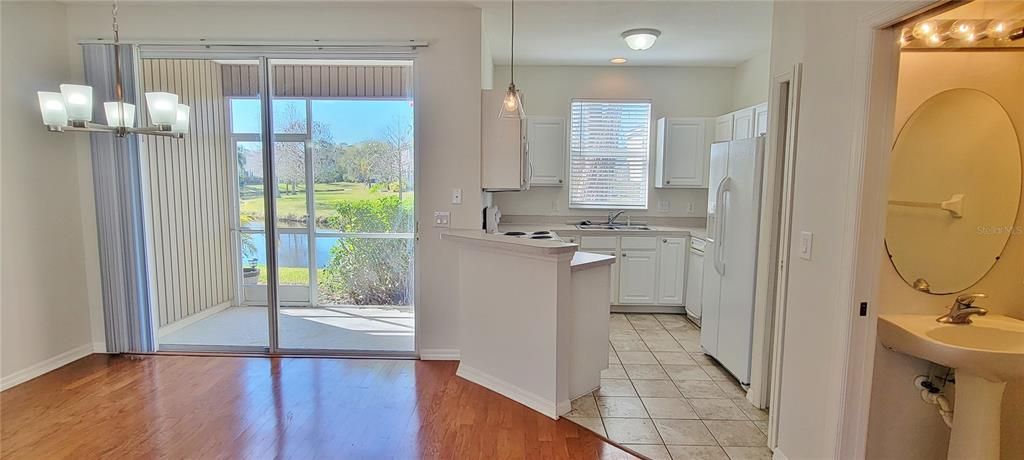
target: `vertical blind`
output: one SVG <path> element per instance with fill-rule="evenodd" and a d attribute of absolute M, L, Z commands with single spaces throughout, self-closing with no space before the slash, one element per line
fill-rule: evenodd
<path fill-rule="evenodd" d="M 574 100 L 571 102 L 570 155 L 570 207 L 583 208 L 616 208 L 647 209 L 651 106 L 649 102 Z"/>

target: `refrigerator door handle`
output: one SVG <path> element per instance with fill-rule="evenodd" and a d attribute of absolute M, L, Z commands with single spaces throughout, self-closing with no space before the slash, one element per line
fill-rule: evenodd
<path fill-rule="evenodd" d="M 716 227 L 716 241 L 714 257 L 714 266 L 716 270 L 720 275 L 724 275 L 725 269 L 724 253 L 725 245 L 725 230 L 727 223 L 728 215 L 728 207 L 725 200 L 726 194 L 729 192 L 731 180 L 729 176 L 725 176 L 722 180 L 719 186 L 717 201 L 716 206 L 718 209 Z"/>

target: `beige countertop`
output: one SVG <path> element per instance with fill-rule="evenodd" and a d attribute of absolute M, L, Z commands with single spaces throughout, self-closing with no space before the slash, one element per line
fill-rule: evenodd
<path fill-rule="evenodd" d="M 700 238 L 706 238 L 706 229 L 701 227 L 677 227 L 657 225 L 648 225 L 652 230 L 579 230 L 575 225 L 567 224 L 542 223 L 538 224 L 516 223 L 514 224 L 500 224 L 498 230 L 502 232 L 513 231 L 521 231 L 526 232 L 546 230 L 561 234 L 605 236 L 637 236 L 647 234 L 655 234 L 659 235 L 670 234 L 677 234 L 685 236 L 694 236 Z"/>
<path fill-rule="evenodd" d="M 499 248 L 509 249 L 536 254 L 555 255 L 575 252 L 578 245 L 552 240 L 537 240 L 487 233 L 482 230 L 449 230 L 441 233 L 441 239 L 464 243 L 470 243 Z"/>
<path fill-rule="evenodd" d="M 571 262 L 571 271 L 576 271 L 600 266 L 605 265 L 609 265 L 615 262 L 616 258 L 615 256 L 605 255 L 581 251 L 577 251 L 574 255 Z"/>

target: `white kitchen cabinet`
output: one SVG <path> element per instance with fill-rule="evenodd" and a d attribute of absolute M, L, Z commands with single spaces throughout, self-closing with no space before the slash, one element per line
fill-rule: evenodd
<path fill-rule="evenodd" d="M 658 251 L 658 293 L 657 304 L 682 305 L 684 300 L 685 288 L 686 255 L 689 249 L 688 238 L 661 238 Z"/>
<path fill-rule="evenodd" d="M 565 119 L 560 117 L 531 117 L 527 118 L 526 124 L 527 140 L 532 168 L 530 179 L 530 186 L 562 186 L 565 178 L 566 150 L 566 132 Z"/>
<path fill-rule="evenodd" d="M 583 236 L 578 238 L 580 247 L 580 251 L 588 252 L 617 257 L 616 263 L 612 265 L 611 272 L 609 299 L 611 304 L 619 304 L 619 275 L 622 261 L 620 257 L 618 248 L 619 242 L 617 237 L 599 237 Z"/>
<path fill-rule="evenodd" d="M 768 127 L 768 103 L 764 103 L 754 107 L 754 136 L 766 135 Z"/>
<path fill-rule="evenodd" d="M 708 123 L 708 118 L 659 118 L 657 122 L 656 159 L 655 171 L 656 175 L 655 187 L 676 188 L 707 188 L 708 160 L 710 153 L 709 144 L 705 141 Z"/>
<path fill-rule="evenodd" d="M 483 90 L 481 100 L 481 188 L 488 191 L 517 191 L 529 189 L 529 153 L 522 122 L 515 119 L 499 119 L 497 115 L 505 93 L 505 90 Z"/>
<path fill-rule="evenodd" d="M 704 262 L 704 253 L 702 249 L 698 249 L 690 247 L 687 259 L 685 298 L 684 304 L 687 315 L 699 324 L 702 310 L 702 293 Z"/>
<path fill-rule="evenodd" d="M 732 141 L 733 129 L 733 113 L 728 113 L 730 114 L 723 115 L 716 118 L 714 136 L 714 142 Z"/>
<path fill-rule="evenodd" d="M 739 110 L 733 113 L 733 131 L 732 140 L 737 140 L 750 138 L 754 137 L 754 130 L 755 112 L 753 107 L 745 109 Z"/>
<path fill-rule="evenodd" d="M 619 289 L 619 304 L 656 304 L 657 258 L 657 237 L 622 237 L 620 258 Z"/>

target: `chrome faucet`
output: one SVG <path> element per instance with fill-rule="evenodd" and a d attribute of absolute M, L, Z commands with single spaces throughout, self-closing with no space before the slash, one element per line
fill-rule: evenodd
<path fill-rule="evenodd" d="M 614 225 L 616 219 L 626 212 L 626 210 L 622 210 L 614 211 L 615 210 L 608 212 L 608 218 L 607 225 Z"/>
<path fill-rule="evenodd" d="M 957 296 L 948 313 L 945 314 L 936 319 L 937 322 L 949 324 L 971 324 L 970 316 L 975 315 L 983 316 L 987 314 L 988 310 L 984 308 L 974 306 L 974 302 L 979 299 L 987 298 L 987 294 L 978 293 L 974 294 L 965 294 Z"/>

